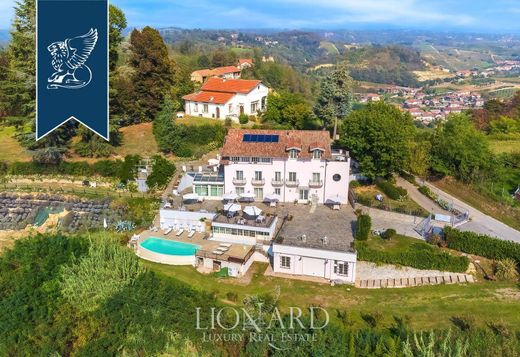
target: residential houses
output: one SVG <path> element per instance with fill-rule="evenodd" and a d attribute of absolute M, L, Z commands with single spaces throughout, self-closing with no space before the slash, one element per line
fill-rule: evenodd
<path fill-rule="evenodd" d="M 191 74 L 191 81 L 195 82 L 202 83 L 206 82 L 209 78 L 215 77 L 227 79 L 236 79 L 240 78 L 242 69 L 253 67 L 253 59 L 249 58 L 239 58 L 235 66 L 228 66 L 218 67 L 211 69 L 204 69 L 193 71 Z"/>
<path fill-rule="evenodd" d="M 260 112 L 265 111 L 267 102 L 267 97 L 269 90 L 261 81 L 257 80 L 227 79 L 211 77 L 207 80 L 197 92 L 184 96 L 185 106 L 185 113 L 190 116 L 220 119 L 230 118 L 237 120 L 240 114 L 252 115 L 256 115 Z"/>

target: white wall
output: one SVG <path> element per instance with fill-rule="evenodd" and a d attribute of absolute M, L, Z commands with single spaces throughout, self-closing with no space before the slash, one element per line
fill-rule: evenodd
<path fill-rule="evenodd" d="M 357 253 L 348 252 L 332 251 L 275 244 L 273 244 L 273 272 L 297 275 L 303 275 L 319 277 L 331 280 L 339 280 L 350 283 L 355 283 L 355 273 L 357 257 Z M 334 274 L 334 260 L 348 262 L 348 276 Z M 287 256 L 291 258 L 291 264 L 290 268 L 281 268 L 281 256 Z"/>
<path fill-rule="evenodd" d="M 201 221 L 201 217 L 207 220 L 212 220 L 216 215 L 213 213 L 196 212 L 175 210 L 171 209 L 160 209 L 160 228 L 165 229 L 169 227 L 189 229 L 191 228 L 201 232 L 205 231 L 206 223 Z"/>
<path fill-rule="evenodd" d="M 350 159 L 343 161 L 331 161 L 308 159 L 309 160 L 275 159 L 270 163 L 231 163 L 224 166 L 224 193 L 236 192 L 236 187 L 244 187 L 244 192 L 254 193 L 254 187 L 263 188 L 264 197 L 275 192 L 275 188 L 280 188 L 281 201 L 286 202 L 292 202 L 299 199 L 299 187 L 289 187 L 285 184 L 281 186 L 273 186 L 272 181 L 275 177 L 275 172 L 281 172 L 282 179 L 286 182 L 289 180 L 289 172 L 296 172 L 296 176 L 300 186 L 309 186 L 309 182 L 313 177 L 313 173 L 320 173 L 320 179 L 324 184 L 320 187 L 313 188 L 309 187 L 309 200 L 315 194 L 318 198 L 318 203 L 323 203 L 329 198 L 339 196 L 342 204 L 348 203 L 348 191 L 350 167 Z M 262 186 L 254 186 L 251 181 L 255 176 L 255 171 L 262 171 L 262 176 L 266 183 Z M 242 186 L 233 184 L 233 180 L 236 176 L 236 170 L 243 171 L 246 184 Z M 332 180 L 335 174 L 340 175 L 341 179 L 337 181 Z"/>

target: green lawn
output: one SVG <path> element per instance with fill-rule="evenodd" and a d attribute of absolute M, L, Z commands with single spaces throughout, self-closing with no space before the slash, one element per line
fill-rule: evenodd
<path fill-rule="evenodd" d="M 491 150 L 496 154 L 503 153 L 520 152 L 520 139 L 516 139 L 518 140 L 490 140 L 489 142 Z"/>
<path fill-rule="evenodd" d="M 415 238 L 409 237 L 402 235 L 397 235 L 388 240 L 384 239 L 379 236 L 371 236 L 366 242 L 368 248 L 376 250 L 383 250 L 391 253 L 395 252 L 395 253 L 404 251 L 404 250 L 419 246 L 426 246 L 429 248 L 433 247 L 429 244 Z"/>
<path fill-rule="evenodd" d="M 0 162 L 28 161 L 31 160 L 31 156 L 27 150 L 21 146 L 14 136 L 16 134 L 16 130 L 14 126 L 10 126 L 6 127 L 0 127 L 0 141 L 2 145 L 2 149 L 0 151 Z"/>
<path fill-rule="evenodd" d="M 386 209 L 392 211 L 426 217 L 430 213 L 424 209 L 411 199 L 407 197 L 399 200 L 392 200 L 374 185 L 368 186 L 361 186 L 354 189 L 359 203 L 365 205 L 376 208 Z M 378 202 L 375 198 L 378 193 L 383 194 L 383 202 Z"/>
<path fill-rule="evenodd" d="M 248 285 L 239 284 L 234 278 L 218 278 L 213 275 L 202 275 L 191 266 L 170 266 L 147 262 L 142 264 L 159 274 L 173 277 L 189 284 L 198 290 L 215 293 L 223 302 L 230 303 L 225 299 L 228 292 L 238 293 L 239 302 L 247 295 L 273 292 L 280 288 L 279 305 L 286 310 L 290 306 L 307 307 L 311 305 L 320 305 L 328 310 L 331 318 L 335 318 L 336 310 L 347 310 L 355 327 L 365 327 L 359 314 L 380 311 L 384 316 L 384 321 L 388 325 L 392 322 L 393 316 L 410 316 L 412 327 L 420 329 L 447 327 L 451 326 L 450 318 L 454 316 L 470 315 L 475 317 L 477 324 L 483 325 L 490 321 L 501 321 L 510 326 L 518 326 L 520 322 L 520 291 L 517 285 L 510 283 L 487 282 L 463 285 L 444 285 L 394 289 L 359 289 L 347 286 L 334 286 L 289 279 L 267 277 L 262 274 L 268 265 L 255 262 L 251 268 L 254 272 L 252 280 Z"/>

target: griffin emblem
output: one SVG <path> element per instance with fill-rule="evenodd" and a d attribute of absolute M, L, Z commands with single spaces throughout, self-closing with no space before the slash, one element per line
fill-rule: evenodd
<path fill-rule="evenodd" d="M 98 36 L 97 29 L 90 29 L 86 34 L 62 41 L 54 42 L 46 48 L 50 53 L 52 57 L 52 66 L 55 71 L 48 79 L 47 89 L 56 89 L 60 88 L 71 89 L 79 89 L 88 85 L 92 79 L 92 71 L 85 63 L 88 59 L 97 42 Z"/>

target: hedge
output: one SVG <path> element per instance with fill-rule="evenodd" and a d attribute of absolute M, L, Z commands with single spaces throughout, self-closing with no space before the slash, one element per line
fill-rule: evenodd
<path fill-rule="evenodd" d="M 369 215 L 365 214 L 360 214 L 357 219 L 355 236 L 356 240 L 367 240 L 369 236 L 371 229 L 371 218 Z"/>
<path fill-rule="evenodd" d="M 434 247 L 426 244 L 418 244 L 414 247 L 404 251 L 396 252 L 389 252 L 370 249 L 365 242 L 356 242 L 355 246 L 357 251 L 357 256 L 358 260 L 367 261 L 377 263 L 393 264 L 398 265 L 407 266 L 419 269 L 447 271 L 464 273 L 468 268 L 470 260 L 466 257 L 461 257 L 453 256 Z"/>
<path fill-rule="evenodd" d="M 511 258 L 520 264 L 520 244 L 493 238 L 487 235 L 478 234 L 473 232 L 463 232 L 447 226 L 444 231 L 446 241 L 449 248 L 471 254 L 473 254 L 491 259 L 499 260 L 507 258 Z"/>
<path fill-rule="evenodd" d="M 407 190 L 401 187 L 397 186 L 390 182 L 385 180 L 379 179 L 381 180 L 377 180 L 376 184 L 378 188 L 386 194 L 390 199 L 397 200 L 408 195 Z"/>

